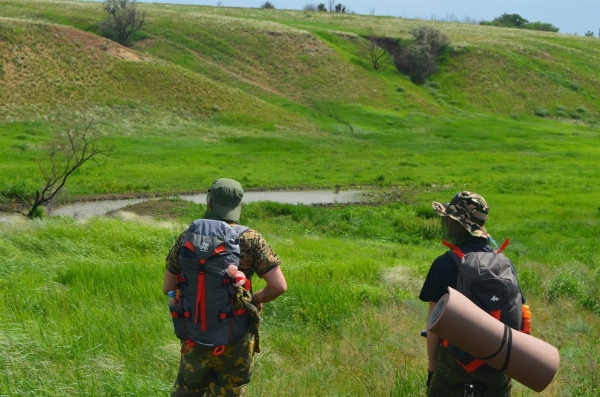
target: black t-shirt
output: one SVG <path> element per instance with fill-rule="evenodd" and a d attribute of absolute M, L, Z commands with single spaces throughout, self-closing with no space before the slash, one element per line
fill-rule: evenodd
<path fill-rule="evenodd" d="M 457 265 L 450 254 L 451 250 L 437 257 L 433 262 L 420 292 L 419 299 L 426 302 L 438 302 L 440 298 L 448 292 L 447 288 L 450 287 L 456 289 L 458 270 Z M 485 238 L 474 237 L 459 245 L 460 250 L 464 253 L 475 252 L 493 252 L 493 250 Z"/>

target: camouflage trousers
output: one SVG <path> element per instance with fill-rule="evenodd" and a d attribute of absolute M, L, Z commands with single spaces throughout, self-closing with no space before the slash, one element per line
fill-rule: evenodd
<path fill-rule="evenodd" d="M 171 397 L 223 397 L 246 396 L 246 388 L 250 381 L 253 369 L 253 359 L 257 336 L 249 332 L 237 342 L 226 346 L 221 354 L 215 356 L 212 348 L 208 349 L 196 345 L 192 342 L 186 342 L 182 343 L 179 372 L 172 390 Z"/>
<path fill-rule="evenodd" d="M 427 393 L 427 397 L 464 397 L 465 393 L 464 386 L 465 383 L 478 383 L 484 386 L 484 390 L 475 394 L 476 397 L 510 397 L 511 391 L 511 378 L 499 372 L 492 375 L 487 375 L 483 378 L 468 373 L 460 366 L 452 353 L 446 348 L 440 345 L 437 355 L 433 375 Z"/>

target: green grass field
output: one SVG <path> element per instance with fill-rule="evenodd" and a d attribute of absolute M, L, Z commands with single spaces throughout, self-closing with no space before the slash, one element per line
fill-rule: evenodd
<path fill-rule="evenodd" d="M 426 305 L 416 299 L 431 260 L 445 249 L 440 245 L 438 222 L 424 205 L 410 206 L 395 202 L 374 207 L 306 207 L 268 203 L 247 205 L 242 222 L 261 230 L 282 259 L 290 291 L 265 308 L 261 342 L 263 351 L 256 359 L 256 374 L 250 388 L 250 396 L 284 395 L 299 396 L 424 396 L 425 362 L 425 340 L 418 335 L 426 320 Z M 53 219 L 0 225 L 4 263 L 0 280 L 0 310 L 6 315 L 0 331 L 3 349 L 0 358 L 5 373 L 0 378 L 1 394 L 47 396 L 166 395 L 176 371 L 178 350 L 161 289 L 164 257 L 181 228 L 202 211 L 202 206 L 167 200 L 158 207 L 177 215 L 159 220 L 146 216 L 123 216 L 79 222 L 68 219 Z M 600 352 L 597 346 L 599 328 L 597 224 L 588 231 L 573 222 L 559 222 L 577 241 L 576 245 L 561 234 L 552 243 L 532 237 L 527 229 L 518 227 L 518 216 L 512 215 L 490 223 L 489 229 L 497 238 L 510 231 L 512 242 L 507 251 L 514 260 L 533 313 L 533 334 L 559 347 L 562 361 L 559 372 L 543 396 L 592 396 L 598 390 L 597 363 Z M 537 234 L 553 235 L 554 223 L 538 221 Z M 531 396 L 536 394 L 517 384 L 514 395 Z"/>
<path fill-rule="evenodd" d="M 380 187 L 388 193 L 375 205 L 314 207 L 252 202 L 245 207 L 242 222 L 261 231 L 281 258 L 289 289 L 283 297 L 265 306 L 265 321 L 250 396 L 424 396 L 426 374 L 426 345 L 418 333 L 426 324 L 427 305 L 416 298 L 432 260 L 443 251 L 438 222 L 429 205 L 432 200 L 448 201 L 458 190 L 481 192 L 491 206 L 488 229 L 496 240 L 512 239 L 508 250 L 533 313 L 533 335 L 555 345 L 561 353 L 560 370 L 543 396 L 589 397 L 600 394 L 600 251 L 600 170 L 600 81 L 596 71 L 600 56 L 600 39 L 454 23 L 297 11 L 141 4 L 151 21 L 127 48 L 95 35 L 102 16 L 101 3 L 87 2 L 5 0 L 0 9 L 0 210 L 10 208 L 15 200 L 29 200 L 42 181 L 37 161 L 45 158 L 52 135 L 60 131 L 58 119 L 80 109 L 95 115 L 101 142 L 114 148 L 110 157 L 87 163 L 70 177 L 58 201 L 122 195 L 164 195 L 205 190 L 217 176 L 238 179 L 247 190 L 274 189 Z M 149 206 L 134 206 L 125 213 L 83 221 L 61 218 L 0 222 L 0 367 L 0 396 L 167 396 L 177 370 L 178 350 L 161 287 L 165 256 L 181 228 L 204 212 L 202 206 L 176 200 L 160 200 Z M 452 46 L 427 84 L 416 86 L 390 64 L 376 72 L 360 54 L 368 33 L 407 44 L 413 27 L 430 25 L 447 35 Z M 533 392 L 515 383 L 514 396 L 534 396 Z"/>

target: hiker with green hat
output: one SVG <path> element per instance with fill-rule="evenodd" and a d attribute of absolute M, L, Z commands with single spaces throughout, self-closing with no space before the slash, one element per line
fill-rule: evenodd
<path fill-rule="evenodd" d="M 519 330 L 521 321 L 521 304 L 525 303 L 517 281 L 513 264 L 501 253 L 505 246 L 499 248 L 486 229 L 485 225 L 489 212 L 489 207 L 485 199 L 479 194 L 467 191 L 456 193 L 450 203 L 432 202 L 433 209 L 440 216 L 444 238 L 443 243 L 451 249 L 439 256 L 432 263 L 419 295 L 419 299 L 429 303 L 429 316 L 437 303 L 448 291 L 448 287 L 458 290 L 484 310 L 511 327 Z M 511 379 L 506 375 L 456 347 L 429 331 L 427 335 L 428 368 L 427 389 L 427 397 L 477 396 L 502 397 L 511 396 Z M 474 291 L 473 295 L 467 295 L 466 288 L 476 290 L 482 283 L 499 281 L 500 277 L 506 277 L 494 285 L 502 286 L 507 292 L 498 292 L 480 299 L 479 291 Z M 487 265 L 491 268 L 501 268 L 502 276 L 497 276 L 496 269 L 489 271 L 499 278 L 492 281 L 484 281 L 483 273 L 488 271 Z M 501 305 L 502 310 L 486 310 L 486 304 Z M 486 280 L 494 278 L 486 274 Z M 467 282 L 467 273 L 471 279 Z M 508 315 L 512 320 L 505 320 Z"/>
<path fill-rule="evenodd" d="M 221 178 L 214 181 L 207 193 L 207 208 L 203 217 L 195 221 L 181 233 L 166 258 L 166 269 L 163 282 L 163 293 L 170 296 L 169 307 L 176 335 L 181 341 L 181 356 L 178 374 L 171 392 L 171 397 L 190 396 L 225 397 L 247 395 L 247 387 L 252 377 L 254 353 L 259 352 L 258 331 L 263 304 L 274 300 L 287 290 L 286 280 L 280 268 L 280 260 L 261 234 L 250 228 L 239 225 L 244 192 L 240 183 L 231 179 Z M 255 273 L 267 283 L 264 288 L 253 293 L 250 280 Z"/>

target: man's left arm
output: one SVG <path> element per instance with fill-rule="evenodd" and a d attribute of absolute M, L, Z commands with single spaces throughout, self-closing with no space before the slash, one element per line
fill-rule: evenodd
<path fill-rule="evenodd" d="M 254 305 L 258 308 L 259 312 L 262 311 L 263 304 L 274 300 L 284 293 L 287 289 L 287 283 L 280 266 L 276 266 L 261 277 L 266 281 L 266 286 L 261 290 L 255 293 L 253 299 Z"/>

